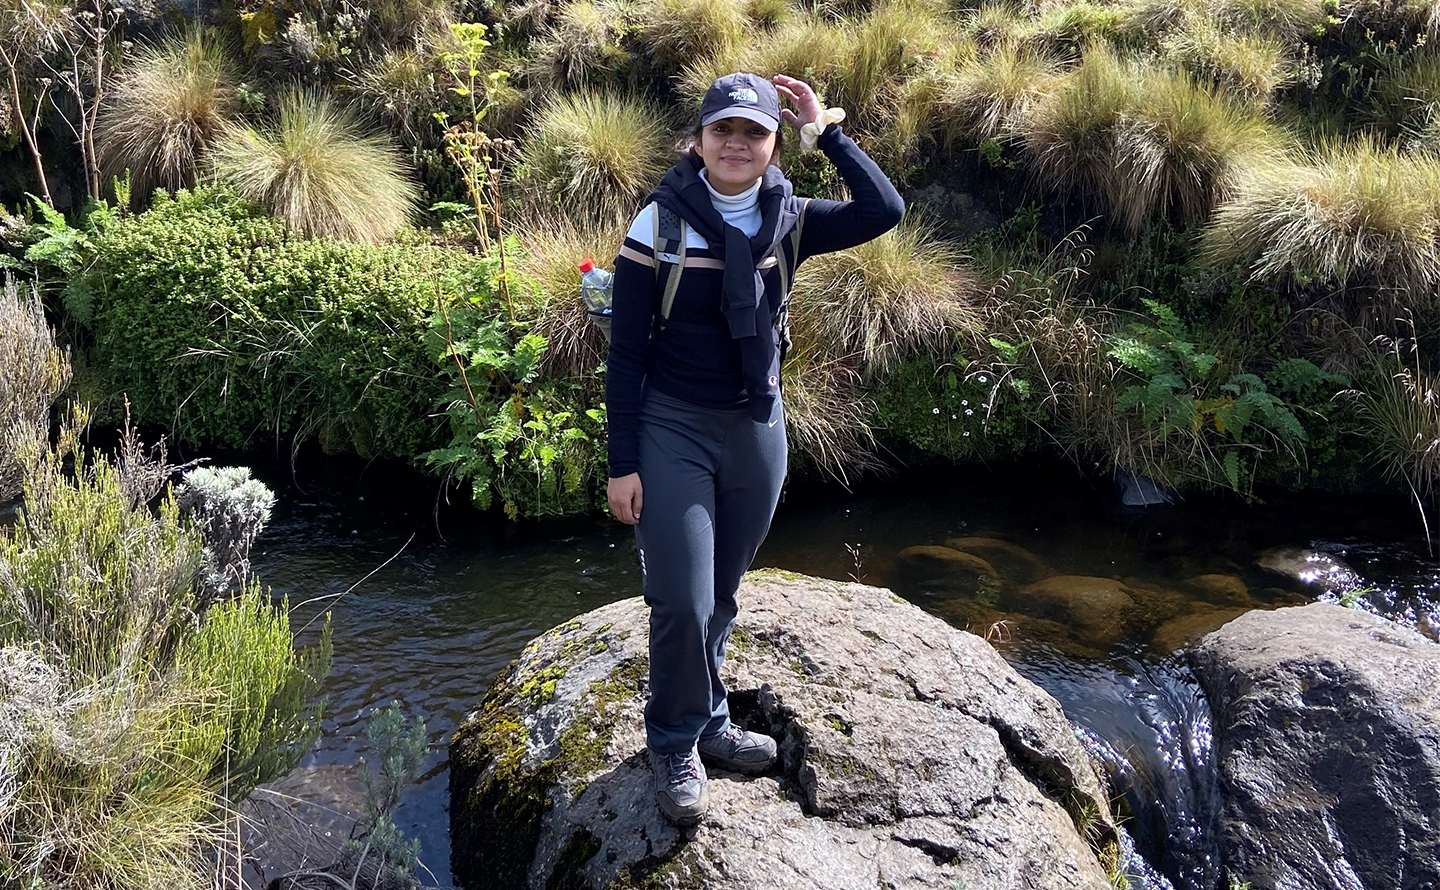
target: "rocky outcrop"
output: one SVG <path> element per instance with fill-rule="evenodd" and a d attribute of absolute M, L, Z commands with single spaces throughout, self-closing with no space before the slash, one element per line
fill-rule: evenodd
<path fill-rule="evenodd" d="M 736 720 L 780 739 L 781 763 L 772 774 L 754 778 L 711 772 L 711 813 L 699 828 L 682 834 L 664 820 L 654 805 L 643 733 L 643 707 L 647 692 L 647 611 L 639 597 L 597 609 L 536 639 L 494 685 L 451 741 L 452 871 L 471 890 L 506 888 L 698 887 L 715 888 L 982 888 L 986 890 L 1109 887 L 1100 859 L 1119 853 L 1102 782 L 1055 699 L 1019 676 L 982 639 L 953 628 L 884 590 L 769 572 L 747 576 L 726 670 Z"/>
<path fill-rule="evenodd" d="M 1224 798 L 1221 847 L 1227 870 L 1261 890 L 1416 890 L 1440 887 L 1440 646 L 1412 631 L 1363 612 L 1323 603 L 1269 612 L 1254 611 L 1237 618 L 1203 640 L 1189 655 L 1211 702 Z"/>

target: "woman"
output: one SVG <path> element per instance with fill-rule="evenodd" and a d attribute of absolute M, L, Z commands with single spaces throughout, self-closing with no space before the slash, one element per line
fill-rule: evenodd
<path fill-rule="evenodd" d="M 776 759 L 775 739 L 732 725 L 720 671 L 737 608 L 737 587 L 767 532 L 785 476 L 787 450 L 779 386 L 781 271 L 773 257 L 805 213 L 794 264 L 819 253 L 841 250 L 874 238 L 899 223 L 904 201 L 876 165 L 831 121 L 844 116 L 838 109 L 825 110 L 809 85 L 795 78 L 735 73 L 716 80 L 702 100 L 692 148 L 663 178 L 630 228 L 615 265 L 611 346 L 607 365 L 607 407 L 610 430 L 608 503 L 618 519 L 635 526 L 646 600 L 650 608 L 650 691 L 645 723 L 658 805 L 671 821 L 693 825 L 708 807 L 707 777 L 701 757 L 723 768 L 748 773 L 764 772 Z M 782 119 L 814 140 L 837 168 L 854 199 L 846 202 L 798 199 L 778 166 Z M 658 207 L 684 220 L 684 271 L 668 317 L 660 318 L 654 239 Z M 795 107 L 781 110 L 780 94 Z"/>

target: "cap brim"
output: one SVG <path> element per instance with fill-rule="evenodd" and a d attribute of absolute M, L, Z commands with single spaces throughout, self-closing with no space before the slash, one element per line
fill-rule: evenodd
<path fill-rule="evenodd" d="M 748 105 L 735 105 L 714 112 L 702 119 L 701 126 L 708 126 L 718 120 L 733 117 L 741 117 L 760 124 L 772 132 L 778 129 L 779 121 L 760 110 Z"/>

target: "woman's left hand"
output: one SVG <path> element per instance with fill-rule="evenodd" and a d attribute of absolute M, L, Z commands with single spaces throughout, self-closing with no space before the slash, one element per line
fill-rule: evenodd
<path fill-rule="evenodd" d="M 798 130 L 805 124 L 818 120 L 824 109 L 819 98 L 809 84 L 801 80 L 777 73 L 772 79 L 779 94 L 787 99 L 795 106 L 795 110 L 782 109 L 782 118 Z"/>

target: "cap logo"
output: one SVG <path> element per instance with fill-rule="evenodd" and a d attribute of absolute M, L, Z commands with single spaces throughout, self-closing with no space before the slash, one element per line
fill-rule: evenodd
<path fill-rule="evenodd" d="M 729 98 L 737 102 L 758 103 L 758 95 L 755 90 L 748 88 L 742 88 L 731 91 L 728 95 Z"/>

